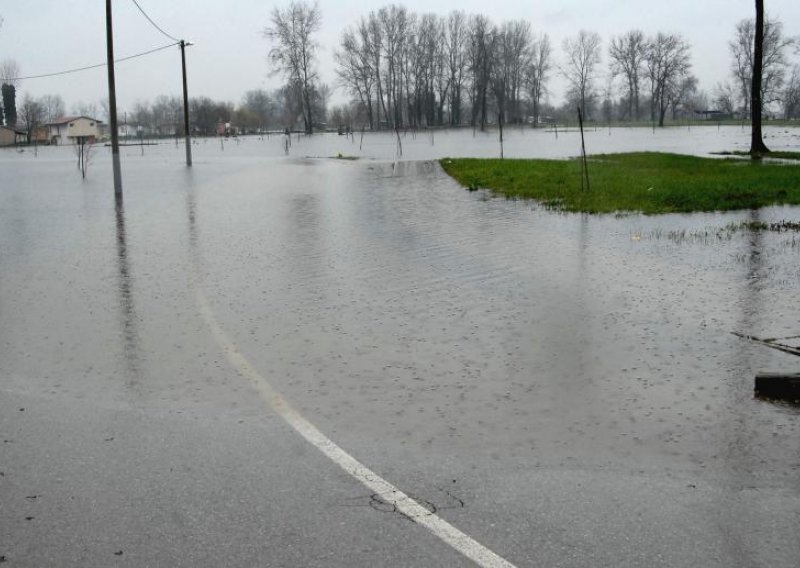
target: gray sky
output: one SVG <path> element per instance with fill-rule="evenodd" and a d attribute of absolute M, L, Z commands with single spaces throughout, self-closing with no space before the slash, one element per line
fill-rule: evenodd
<path fill-rule="evenodd" d="M 610 37 L 637 27 L 649 34 L 658 31 L 679 32 L 692 44 L 693 71 L 700 81 L 700 87 L 710 93 L 717 82 L 728 79 L 730 60 L 727 46 L 737 21 L 754 15 L 753 0 L 672 0 L 668 1 L 632 0 L 529 0 L 523 3 L 518 0 L 411 0 L 402 3 L 412 11 L 445 14 L 454 9 L 486 14 L 495 22 L 519 18 L 528 20 L 536 33 L 545 32 L 551 36 L 557 62 L 562 59 L 561 41 L 582 28 L 600 33 L 604 42 L 603 70 L 607 68 L 606 50 Z M 273 6 L 286 4 L 261 0 L 212 1 L 206 0 L 138 0 L 140 4 L 168 34 L 196 42 L 187 51 L 190 96 L 204 95 L 238 103 L 245 91 L 256 88 L 274 88 L 280 85 L 279 77 L 270 77 L 266 55 L 269 45 L 261 35 Z M 4 20 L 0 33 L 0 59 L 13 58 L 19 63 L 23 76 L 53 72 L 105 61 L 105 3 L 98 0 L 0 0 L 0 15 Z M 177 95 L 181 92 L 179 51 L 177 47 L 116 65 L 119 110 L 130 109 L 136 100 L 151 100 L 160 94 Z M 324 22 L 319 37 L 321 78 L 334 87 L 336 82 L 332 56 L 342 29 L 389 2 L 342 0 L 319 0 Z M 96 103 L 107 95 L 106 68 L 52 78 L 22 81 L 18 97 L 27 92 L 33 95 L 60 94 L 65 100 L 68 110 L 78 102 Z M 114 0 L 115 56 L 122 57 L 171 43 L 145 20 L 131 0 Z M 781 17 L 788 35 L 800 35 L 800 3 L 796 0 L 766 0 L 768 13 Z M 553 102 L 560 102 L 563 81 L 552 81 Z M 339 89 L 332 98 L 335 104 L 346 99 L 345 93 Z M 800 54 L 791 54 L 792 61 L 800 64 Z"/>

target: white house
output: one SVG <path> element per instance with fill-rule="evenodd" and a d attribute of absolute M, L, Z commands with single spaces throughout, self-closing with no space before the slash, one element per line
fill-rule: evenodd
<path fill-rule="evenodd" d="M 68 144 L 75 144 L 77 138 L 82 137 L 86 137 L 88 142 L 94 143 L 101 135 L 101 129 L 102 121 L 90 117 L 82 116 L 76 117 L 64 117 L 47 124 L 49 131 L 49 137 L 51 144 L 57 145 Z"/>
<path fill-rule="evenodd" d="M 118 137 L 126 139 L 131 138 L 136 135 L 136 126 L 123 122 L 118 125 Z"/>

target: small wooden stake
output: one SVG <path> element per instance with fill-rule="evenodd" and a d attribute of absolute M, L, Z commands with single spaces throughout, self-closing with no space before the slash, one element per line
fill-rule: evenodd
<path fill-rule="evenodd" d="M 590 187 L 588 168 L 585 146 L 583 123 L 582 112 L 579 106 L 578 109 L 578 117 L 581 136 L 582 158 L 583 167 L 581 176 L 582 190 L 589 191 Z M 585 178 L 585 186 L 584 183 L 584 176 Z"/>

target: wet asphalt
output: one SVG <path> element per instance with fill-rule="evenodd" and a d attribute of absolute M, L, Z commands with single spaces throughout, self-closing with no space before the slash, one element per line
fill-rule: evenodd
<path fill-rule="evenodd" d="M 798 208 L 660 217 L 566 215 L 461 189 L 433 162 L 304 158 L 299 140 L 288 157 L 276 152 L 277 141 L 247 140 L 226 146 L 197 144 L 193 169 L 181 167 L 182 149 L 168 146 L 123 149 L 124 201 L 114 202 L 107 150 L 98 148 L 84 182 L 66 148 L 0 156 L 0 557 L 11 566 L 459 566 L 470 562 L 357 482 L 298 435 L 228 360 L 197 305 L 205 297 L 222 330 L 255 370 L 338 446 L 477 541 L 517 566 L 795 566 L 800 553 L 800 410 L 752 398 L 753 376 L 760 370 L 797 371 L 797 358 L 742 341 L 732 331 L 770 337 L 800 335 L 800 238 L 793 232 L 713 231 L 740 221 L 798 219 Z"/>

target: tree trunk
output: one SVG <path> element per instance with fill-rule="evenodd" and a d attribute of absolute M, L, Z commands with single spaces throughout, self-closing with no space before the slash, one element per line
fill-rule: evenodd
<path fill-rule="evenodd" d="M 764 22 L 764 11 L 763 0 L 755 0 L 756 13 L 754 56 L 751 92 L 751 140 L 750 155 L 755 156 L 770 152 L 762 140 L 762 102 L 761 98 L 762 82 L 763 60 Z"/>

